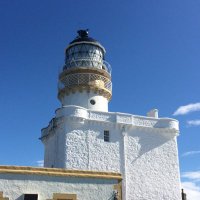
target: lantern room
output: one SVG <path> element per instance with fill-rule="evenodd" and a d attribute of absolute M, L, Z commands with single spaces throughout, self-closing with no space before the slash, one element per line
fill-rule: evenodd
<path fill-rule="evenodd" d="M 111 73 L 111 68 L 109 64 L 104 60 L 105 53 L 105 49 L 104 48 L 99 42 L 92 38 L 88 36 L 88 30 L 79 30 L 78 32 L 78 36 L 72 41 L 66 49 L 65 54 L 65 64 L 64 69 L 67 69 L 77 67 L 84 67 L 102 69 L 108 72 L 109 73 Z"/>

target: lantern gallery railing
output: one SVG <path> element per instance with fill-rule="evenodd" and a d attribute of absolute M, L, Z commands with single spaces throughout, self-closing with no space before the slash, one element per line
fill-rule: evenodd
<path fill-rule="evenodd" d="M 95 58 L 90 58 L 86 57 L 88 58 L 79 58 L 68 60 L 67 60 L 65 65 L 63 66 L 63 70 L 65 70 L 71 68 L 79 68 L 84 67 L 93 68 L 102 69 L 109 73 L 111 76 L 111 72 L 112 70 L 110 64 L 104 60 L 100 61 L 101 60 L 95 60 Z"/>
<path fill-rule="evenodd" d="M 87 86 L 96 87 L 101 89 L 105 89 L 109 91 L 111 94 L 112 90 L 112 82 L 107 78 L 103 76 L 97 74 L 89 73 L 77 73 L 75 74 L 70 74 L 66 75 L 63 79 L 59 81 L 58 85 L 58 89 L 61 90 L 65 88 L 71 88 L 79 86 Z"/>

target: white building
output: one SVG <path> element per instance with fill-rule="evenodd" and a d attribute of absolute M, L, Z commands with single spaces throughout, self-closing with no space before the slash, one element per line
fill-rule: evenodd
<path fill-rule="evenodd" d="M 92 200 L 99 199 L 106 200 L 110 199 L 137 200 L 181 200 L 181 195 L 178 158 L 177 143 L 176 138 L 179 133 L 179 128 L 178 121 L 170 118 L 159 118 L 157 109 L 152 110 L 145 116 L 140 116 L 116 112 L 108 112 L 108 104 L 112 95 L 111 68 L 109 64 L 104 60 L 105 50 L 103 46 L 97 41 L 89 37 L 87 30 L 80 30 L 76 39 L 72 41 L 66 49 L 66 57 L 64 66 L 59 76 L 59 80 L 58 97 L 62 104 L 61 108 L 57 109 L 55 117 L 51 120 L 48 126 L 42 130 L 41 139 L 45 148 L 44 169 L 33 168 L 7 167 L 4 166 L 0 168 L 0 189 L 7 198 L 20 200 L 25 198 L 24 194 L 37 194 L 37 197 L 28 197 L 42 199 L 65 199 Z"/>

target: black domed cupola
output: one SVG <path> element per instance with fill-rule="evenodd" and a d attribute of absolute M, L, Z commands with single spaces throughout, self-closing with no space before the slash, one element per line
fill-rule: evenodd
<path fill-rule="evenodd" d="M 84 30 L 79 30 L 77 31 L 78 35 L 72 42 L 69 43 L 71 44 L 79 42 L 87 41 L 88 42 L 92 42 L 96 43 L 100 45 L 100 43 L 96 40 L 90 37 L 89 36 L 89 30 L 88 29 Z"/>

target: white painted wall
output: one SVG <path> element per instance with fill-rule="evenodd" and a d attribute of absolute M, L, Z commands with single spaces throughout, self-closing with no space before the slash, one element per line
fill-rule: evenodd
<path fill-rule="evenodd" d="M 63 132 L 61 141 L 65 141 L 66 150 L 65 154 L 56 154 L 59 159 L 57 165 L 69 169 L 95 170 L 99 171 L 120 172 L 123 176 L 123 192 L 124 200 L 180 200 L 181 196 L 179 172 L 176 137 L 179 131 L 178 123 L 175 119 L 134 116 L 129 114 L 118 113 L 98 112 L 89 110 L 76 106 L 67 106 L 57 111 L 58 125 L 54 135 L 52 134 L 46 138 L 56 137 L 56 133 Z M 104 142 L 104 130 L 109 130 L 111 138 L 110 142 Z M 45 159 L 48 165 L 51 165 L 51 159 Z M 52 152 L 54 148 L 47 147 Z"/>
<path fill-rule="evenodd" d="M 120 160 L 119 147 L 120 139 L 117 140 L 117 135 L 115 130 L 111 130 L 111 127 L 101 126 L 97 124 L 91 125 L 84 127 L 85 124 L 78 128 L 72 128 L 66 135 L 66 142 L 67 148 L 66 153 L 67 151 L 66 168 L 69 169 L 77 169 L 90 170 L 99 171 L 120 172 Z M 114 142 L 104 142 L 104 136 L 103 134 L 105 129 L 110 131 L 110 133 Z"/>
<path fill-rule="evenodd" d="M 50 133 L 50 137 L 47 137 L 49 138 L 43 140 L 43 141 L 45 145 L 45 150 L 44 163 L 44 167 L 55 168 L 65 168 L 66 151 L 66 141 L 65 136 L 66 138 L 66 133 L 62 127 L 58 127 L 60 128 L 57 128 L 55 134 L 52 130 Z M 65 159 L 63 159 L 64 157 Z"/>
<path fill-rule="evenodd" d="M 87 92 L 88 91 L 84 91 L 80 92 L 70 93 L 70 95 L 66 95 L 61 101 L 62 105 L 65 106 L 73 105 L 76 106 L 80 106 L 91 110 L 102 111 L 107 112 L 108 110 L 108 102 L 107 98 L 103 97 L 104 96 L 97 94 L 99 93 L 94 93 L 93 91 Z M 90 100 L 94 100 L 96 102 L 95 105 L 92 105 L 90 102 Z"/>
<path fill-rule="evenodd" d="M 178 160 L 176 138 L 166 138 L 165 135 L 159 134 L 153 131 L 149 131 L 139 130 L 136 129 L 128 132 L 128 139 L 126 145 L 126 189 L 126 199 L 148 200 L 181 200 L 181 193 L 179 171 L 179 165 Z"/>
<path fill-rule="evenodd" d="M 38 200 L 44 200 L 53 198 L 53 193 L 62 193 L 77 194 L 77 200 L 96 200 L 103 199 L 108 200 L 112 195 L 114 190 L 113 187 L 114 184 L 117 184 L 117 180 L 104 179 L 84 178 L 63 177 L 53 176 L 36 175 L 10 174 L 4 174 L 0 173 L 0 191 L 3 191 L 3 195 L 11 200 L 23 200 L 23 194 L 38 194 Z"/>

